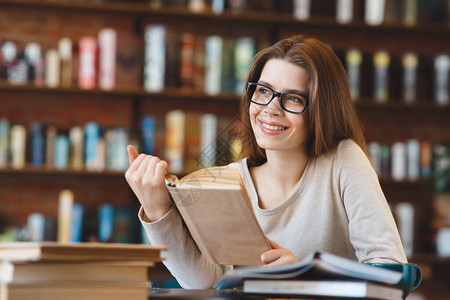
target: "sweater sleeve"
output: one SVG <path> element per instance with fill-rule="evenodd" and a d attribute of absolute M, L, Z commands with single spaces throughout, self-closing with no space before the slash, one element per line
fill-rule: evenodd
<path fill-rule="evenodd" d="M 379 183 L 378 177 L 366 155 L 358 145 L 352 140 L 344 140 L 338 147 L 337 156 L 335 161 L 338 181 L 339 181 L 339 191 L 345 207 L 349 223 L 349 233 L 351 242 L 355 250 L 355 254 L 360 262 L 366 262 L 405 263 L 407 260 L 397 228 L 392 214 Z"/>
<path fill-rule="evenodd" d="M 148 222 L 141 206 L 138 216 L 141 223 L 152 245 L 164 245 L 168 249 L 162 253 L 165 257 L 164 264 L 183 288 L 198 289 L 211 288 L 221 277 L 224 271 L 221 266 L 208 262 L 199 250 L 189 233 L 183 222 L 181 217 L 176 209 L 173 206 L 166 215 L 158 221 L 152 222 Z"/>

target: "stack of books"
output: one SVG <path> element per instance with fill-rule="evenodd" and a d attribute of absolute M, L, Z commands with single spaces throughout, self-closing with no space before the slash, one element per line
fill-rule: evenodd
<path fill-rule="evenodd" d="M 162 260 L 160 253 L 165 247 L 131 244 L 86 243 L 70 244 L 65 244 L 53 242 L 33 243 L 29 242 L 19 242 L 17 243 L 0 243 L 0 300 L 31 299 L 57 299 L 61 300 L 84 299 L 143 299 L 148 299 L 148 288 L 152 285 L 148 280 L 148 268 Z"/>

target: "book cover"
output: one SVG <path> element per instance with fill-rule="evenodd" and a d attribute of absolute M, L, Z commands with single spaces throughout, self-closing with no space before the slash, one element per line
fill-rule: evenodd
<path fill-rule="evenodd" d="M 49 262 L 65 260 L 66 261 L 109 261 L 116 260 L 114 261 L 132 262 L 136 261 L 143 262 L 157 262 L 162 261 L 161 251 L 167 249 L 163 246 L 151 246 L 139 244 L 103 243 L 92 242 L 86 243 L 35 242 L 34 242 L 5 242 L 0 244 L 0 260 L 17 261 L 36 261 Z"/>
<path fill-rule="evenodd" d="M 145 33 L 145 45 L 144 68 L 144 88 L 150 92 L 156 92 L 161 91 L 164 87 L 166 52 L 166 31 L 164 25 L 154 24 L 146 26 Z"/>
<path fill-rule="evenodd" d="M 198 170 L 178 180 L 174 178 L 168 178 L 168 189 L 190 233 L 200 250 L 210 262 L 218 264 L 243 265 L 262 265 L 260 255 L 265 251 L 271 249 L 265 236 L 256 219 L 238 168 L 226 166 L 224 167 L 215 167 Z"/>
<path fill-rule="evenodd" d="M 153 116 L 147 115 L 142 118 L 141 123 L 141 132 L 143 148 L 143 152 L 146 154 L 150 155 L 154 155 L 155 153 L 155 146 L 156 134 L 155 119 Z"/>
<path fill-rule="evenodd" d="M 254 279 L 273 279 L 271 280 L 306 279 L 314 278 L 317 279 L 352 279 L 365 280 L 387 284 L 396 284 L 402 279 L 403 273 L 373 266 L 342 257 L 333 254 L 320 251 L 316 251 L 307 256 L 302 260 L 296 263 L 286 265 L 265 267 L 258 266 L 254 267 L 246 267 L 230 271 L 229 270 L 215 286 L 218 290 L 242 286 L 245 280 Z"/>
<path fill-rule="evenodd" d="M 403 300 L 403 290 L 390 286 L 363 281 L 349 280 L 245 280 L 243 287 L 244 293 L 271 295 L 287 295 L 299 297 L 324 297 L 362 299 L 397 300 Z"/>
<path fill-rule="evenodd" d="M 55 168 L 59 170 L 64 170 L 68 168 L 69 164 L 69 153 L 70 149 L 69 140 L 67 136 L 61 134 L 56 137 L 55 144 L 55 149 L 54 164 Z"/>
<path fill-rule="evenodd" d="M 71 236 L 70 241 L 74 243 L 77 243 L 82 242 L 82 237 L 83 219 L 83 215 L 84 209 L 82 204 L 78 203 L 74 203 L 73 206 L 72 214 L 71 231 Z"/>
<path fill-rule="evenodd" d="M 98 169 L 98 153 L 99 151 L 98 146 L 100 135 L 100 129 L 99 125 L 95 122 L 89 122 L 84 125 L 85 141 L 85 151 L 84 149 L 85 165 L 86 169 L 90 171 L 94 171 Z"/>

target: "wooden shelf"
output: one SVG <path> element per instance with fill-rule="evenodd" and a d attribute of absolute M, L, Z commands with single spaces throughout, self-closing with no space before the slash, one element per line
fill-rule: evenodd
<path fill-rule="evenodd" d="M 362 20 L 357 20 L 347 24 L 341 24 L 337 22 L 334 17 L 326 16 L 313 16 L 309 19 L 301 22 L 288 13 L 258 12 L 243 12 L 239 13 L 226 11 L 220 14 L 216 14 L 212 12 L 194 13 L 183 7 L 169 7 L 165 6 L 158 8 L 152 7 L 147 3 L 138 3 L 122 1 L 96 2 L 49 2 L 34 0 L 0 0 L 0 6 L 19 6 L 25 9 L 42 8 L 51 9 L 74 10 L 99 13 L 111 13 L 130 14 L 141 17 L 154 17 L 174 19 L 183 18 L 184 21 L 195 20 L 195 22 L 220 23 L 236 25 L 249 24 L 256 27 L 262 25 L 269 26 L 288 27 L 292 29 L 319 28 L 328 28 L 332 26 L 334 30 L 370 33 L 386 33 L 398 35 L 430 35 L 438 37 L 450 37 L 450 26 L 441 24 L 419 24 L 410 27 L 406 27 L 401 24 L 385 24 L 377 26 L 368 25 Z"/>
<path fill-rule="evenodd" d="M 4 168 L 0 168 L 0 175 L 4 174 L 5 175 L 38 175 L 61 176 L 69 175 L 71 176 L 75 175 L 76 176 L 82 176 L 105 177 L 109 177 L 113 178 L 120 177 L 124 177 L 125 171 L 108 171 L 110 170 L 98 172 L 85 170 L 78 170 L 68 169 L 66 170 L 50 169 L 43 167 L 39 167 L 27 166 L 20 169 L 14 169 L 10 167 Z"/>

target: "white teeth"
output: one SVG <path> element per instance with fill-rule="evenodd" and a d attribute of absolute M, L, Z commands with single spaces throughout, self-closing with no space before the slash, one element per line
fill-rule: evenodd
<path fill-rule="evenodd" d="M 267 129 L 272 130 L 283 130 L 287 127 L 276 126 L 272 125 L 265 124 L 267 123 L 262 123 L 262 126 Z"/>

